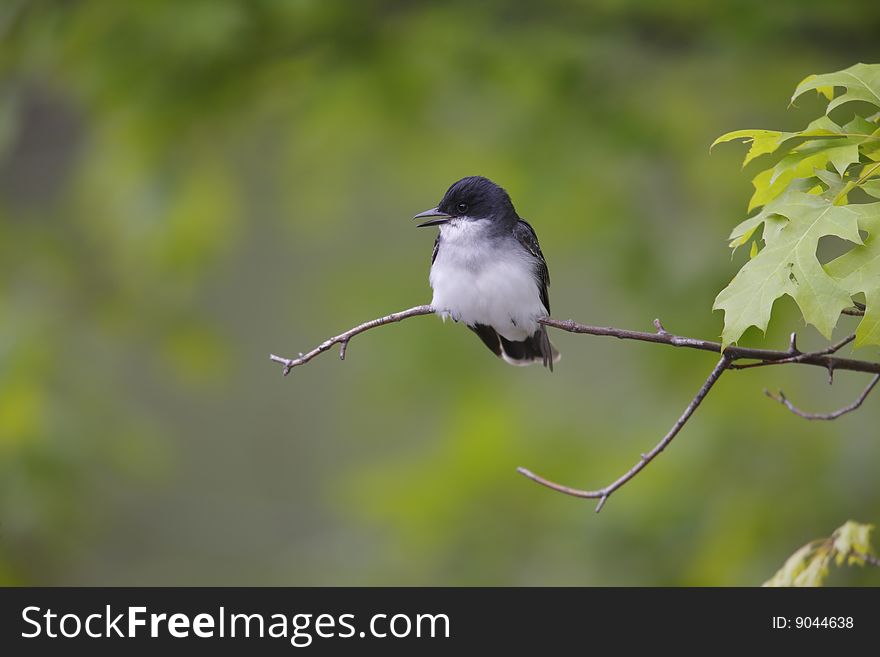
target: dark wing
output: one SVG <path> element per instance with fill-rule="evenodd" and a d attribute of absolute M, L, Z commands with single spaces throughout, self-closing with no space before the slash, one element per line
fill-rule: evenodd
<path fill-rule="evenodd" d="M 549 315 L 550 309 L 548 290 L 550 283 L 549 272 L 543 255 L 540 248 L 537 237 L 534 230 L 526 221 L 519 219 L 514 227 L 514 235 L 521 245 L 529 251 L 538 261 L 536 265 L 535 274 L 540 291 L 542 301 Z"/>
<path fill-rule="evenodd" d="M 438 253 L 440 241 L 440 233 L 438 232 L 434 242 L 431 260 L 431 264 L 433 265 L 436 259 Z"/>

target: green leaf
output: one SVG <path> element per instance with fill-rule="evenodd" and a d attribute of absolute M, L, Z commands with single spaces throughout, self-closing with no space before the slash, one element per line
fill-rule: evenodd
<path fill-rule="evenodd" d="M 816 176 L 825 186 L 825 190 L 819 190 L 822 191 L 827 191 L 827 197 L 834 198 L 843 190 L 846 185 L 841 175 L 835 172 L 826 170 L 818 170 L 814 172 Z"/>
<path fill-rule="evenodd" d="M 717 138 L 710 146 L 710 150 L 720 143 L 724 143 L 739 139 L 743 139 L 751 145 L 744 159 L 742 166 L 744 167 L 750 162 L 761 155 L 774 153 L 777 149 L 787 142 L 800 138 L 817 137 L 843 137 L 845 132 L 853 132 L 843 128 L 826 116 L 813 120 L 803 131 L 785 132 L 757 129 L 751 129 L 739 130 L 727 133 Z"/>
<path fill-rule="evenodd" d="M 763 208 L 760 212 L 738 224 L 732 231 L 728 239 L 732 240 L 729 245 L 733 250 L 747 243 L 758 227 L 770 216 L 774 213 L 775 204 Z M 811 190 L 817 187 L 821 190 L 821 185 L 811 186 L 806 179 L 797 179 L 792 181 L 788 188 L 791 193 L 796 191 L 808 193 L 815 193 Z M 828 176 L 837 176 L 833 172 L 827 171 L 822 173 L 823 179 L 826 173 Z M 817 171 L 817 177 L 821 174 Z"/>
<path fill-rule="evenodd" d="M 880 199 L 880 179 L 876 179 L 872 180 L 869 180 L 861 184 L 860 186 L 866 193 L 875 198 Z"/>
<path fill-rule="evenodd" d="M 831 551 L 824 547 L 819 549 L 816 553 L 794 580 L 793 586 L 802 587 L 817 587 L 822 586 L 829 573 L 829 564 L 831 560 Z"/>
<path fill-rule="evenodd" d="M 847 139 L 842 145 L 840 141 L 830 142 L 826 140 L 814 140 L 803 143 L 782 159 L 773 169 L 773 173 L 770 183 L 774 183 L 780 175 L 797 166 L 804 160 L 820 154 L 825 156 L 820 162 L 831 163 L 841 176 L 850 165 L 859 162 L 859 140 Z M 820 168 L 818 163 L 815 168 Z"/>
<path fill-rule="evenodd" d="M 829 161 L 842 177 L 849 166 L 859 162 L 859 150 L 857 144 L 852 144 L 831 148 L 826 150 Z"/>
<path fill-rule="evenodd" d="M 809 560 L 812 556 L 815 550 L 814 544 L 810 543 L 800 548 L 788 558 L 781 569 L 769 580 L 762 585 L 768 587 L 788 587 L 793 586 L 796 579 L 804 570 Z"/>
<path fill-rule="evenodd" d="M 873 135 L 878 129 L 877 124 L 859 116 L 855 116 L 852 120 L 843 127 L 843 131 L 850 134 Z M 828 118 L 827 116 L 821 118 Z"/>
<path fill-rule="evenodd" d="M 845 206 L 859 215 L 859 227 L 869 234 L 862 245 L 855 247 L 826 265 L 826 272 L 851 294 L 864 293 L 866 298 L 866 307 L 865 314 L 857 328 L 855 346 L 880 345 L 880 202 L 867 204 Z"/>
<path fill-rule="evenodd" d="M 763 238 L 766 245 L 755 257 L 746 263 L 726 288 L 717 296 L 713 308 L 723 310 L 725 314 L 722 342 L 725 347 L 737 341 L 751 325 L 766 331 L 774 302 L 786 293 L 796 301 L 806 321 L 815 326 L 826 338 L 830 336 L 842 310 L 851 305 L 851 297 L 846 288 L 827 273 L 816 256 L 819 238 L 833 235 L 860 245 L 859 214 L 847 206 L 834 206 L 826 198 L 797 191 L 787 193 L 769 205 L 751 221 L 756 222 L 752 230 L 763 222 L 765 226 Z"/>
<path fill-rule="evenodd" d="M 867 102 L 880 108 L 880 65 L 859 63 L 841 71 L 826 74 L 809 76 L 798 85 L 791 99 L 792 103 L 805 92 L 811 90 L 821 90 L 828 87 L 841 87 L 845 89 L 844 93 L 829 99 L 826 114 L 848 102 L 857 101 Z"/>
<path fill-rule="evenodd" d="M 748 211 L 766 205 L 778 197 L 790 187 L 795 179 L 809 179 L 814 177 L 828 165 L 833 156 L 840 166 L 851 160 L 854 155 L 858 159 L 858 150 L 850 150 L 849 146 L 831 148 L 813 149 L 803 153 L 795 152 L 783 158 L 774 168 L 765 170 L 755 176 L 752 181 L 755 191 L 748 204 Z"/>
<path fill-rule="evenodd" d="M 880 139 L 863 144 L 860 148 L 861 154 L 871 161 L 875 162 L 880 161 Z M 880 132 L 878 132 L 878 136 L 880 136 Z"/>
<path fill-rule="evenodd" d="M 844 525 L 837 529 L 832 536 L 832 548 L 836 551 L 835 562 L 838 566 L 855 564 L 864 565 L 864 556 L 872 553 L 870 538 L 873 526 L 869 524 L 863 524 L 848 520 Z"/>
<path fill-rule="evenodd" d="M 817 177 L 823 180 L 822 176 L 829 164 L 842 176 L 850 166 L 859 163 L 861 138 L 847 138 L 843 144 L 840 140 L 812 140 L 802 144 L 783 157 L 772 169 L 767 169 L 756 175 L 752 182 L 755 190 L 748 206 L 749 211 L 768 203 L 790 188 L 793 181 L 797 179 L 808 179 Z"/>
<path fill-rule="evenodd" d="M 751 145 L 743 162 L 744 166 L 760 155 L 772 153 L 777 149 L 784 137 L 794 133 L 785 133 L 777 131 L 744 129 L 726 133 L 715 140 L 710 147 L 710 150 L 720 143 L 724 143 L 737 139 L 746 139 Z"/>
<path fill-rule="evenodd" d="M 729 238 L 731 241 L 729 246 L 734 249 L 746 244 L 760 225 L 765 221 L 766 217 L 764 211 L 742 222 L 736 227 L 732 231 Z"/>

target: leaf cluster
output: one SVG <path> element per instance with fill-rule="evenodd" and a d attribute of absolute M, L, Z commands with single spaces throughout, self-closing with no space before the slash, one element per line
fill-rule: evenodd
<path fill-rule="evenodd" d="M 854 565 L 863 566 L 872 554 L 870 539 L 873 526 L 848 520 L 844 525 L 834 531 L 830 537 L 815 540 L 803 546 L 788 558 L 780 570 L 762 585 L 770 587 L 811 586 L 822 586 L 829 573 L 829 568 L 832 563 L 839 567 L 846 565 L 850 566 Z"/>
<path fill-rule="evenodd" d="M 775 301 L 786 294 L 795 300 L 806 322 L 829 338 L 843 310 L 853 305 L 854 297 L 863 298 L 866 308 L 856 334 L 856 346 L 880 345 L 880 201 L 880 131 L 880 64 L 857 64 L 839 72 L 809 76 L 796 87 L 791 103 L 807 92 L 815 91 L 828 101 L 825 113 L 800 131 L 740 130 L 721 135 L 712 145 L 741 139 L 750 145 L 742 166 L 761 161 L 765 166 L 753 177 L 754 192 L 747 208 L 752 215 L 735 227 L 730 235 L 730 247 L 735 250 L 750 243 L 749 258 L 726 288 L 718 294 L 713 308 L 725 311 L 722 340 L 725 345 L 737 342 L 751 325 L 766 331 Z M 819 245 L 823 237 L 840 238 L 847 246 L 845 253 L 829 262 L 820 262 Z M 845 120 L 835 119 L 844 107 L 851 110 Z"/>

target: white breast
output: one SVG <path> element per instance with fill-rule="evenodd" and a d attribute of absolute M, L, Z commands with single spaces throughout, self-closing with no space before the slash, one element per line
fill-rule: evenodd
<path fill-rule="evenodd" d="M 534 276 L 535 259 L 512 238 L 506 244 L 484 239 L 488 223 L 484 220 L 477 221 L 457 220 L 441 226 L 441 241 L 439 251 L 430 272 L 430 283 L 434 293 L 432 303 L 439 315 L 472 325 L 478 323 L 491 326 L 508 340 L 521 341 L 533 334 L 538 328 L 537 318 L 548 315 L 540 299 L 540 290 Z"/>

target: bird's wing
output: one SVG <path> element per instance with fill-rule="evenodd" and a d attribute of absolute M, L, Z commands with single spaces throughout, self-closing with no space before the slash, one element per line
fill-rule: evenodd
<path fill-rule="evenodd" d="M 550 284 L 549 272 L 546 263 L 545 259 L 541 251 L 535 231 L 526 221 L 519 219 L 514 227 L 514 235 L 520 244 L 530 252 L 537 260 L 535 271 L 536 282 L 538 285 L 542 302 L 549 313 L 550 311 L 548 288 Z"/>
<path fill-rule="evenodd" d="M 433 265 L 436 259 L 439 250 L 440 240 L 440 233 L 438 232 L 434 242 L 432 254 L 431 259 L 431 264 Z"/>

